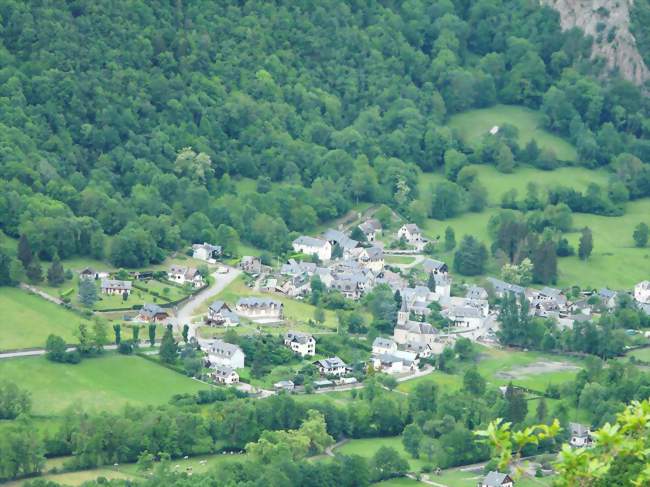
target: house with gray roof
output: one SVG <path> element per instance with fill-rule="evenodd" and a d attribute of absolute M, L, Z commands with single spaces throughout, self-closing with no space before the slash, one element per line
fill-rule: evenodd
<path fill-rule="evenodd" d="M 441 261 L 435 259 L 429 258 L 425 258 L 420 264 L 425 273 L 429 274 L 433 273 L 435 275 L 440 274 L 444 274 L 444 275 L 448 274 L 448 268 L 447 264 Z"/>
<path fill-rule="evenodd" d="M 228 304 L 220 300 L 216 300 L 209 307 L 206 319 L 207 323 L 212 326 L 222 326 L 227 327 L 239 325 L 240 321 L 238 316 L 234 313 Z"/>
<path fill-rule="evenodd" d="M 213 262 L 222 255 L 222 247 L 218 245 L 215 245 L 205 242 L 201 244 L 193 244 L 192 246 L 193 258 L 209 262 Z"/>
<path fill-rule="evenodd" d="M 508 293 L 512 293 L 518 296 L 525 294 L 525 288 L 521 286 L 509 283 L 492 277 L 488 277 L 487 280 L 494 289 L 495 293 L 497 297 L 502 298 Z"/>
<path fill-rule="evenodd" d="M 452 323 L 454 327 L 463 328 L 479 328 L 483 326 L 485 319 L 480 309 L 470 306 L 454 306 L 448 309 L 442 311 L 442 315 L 449 319 Z"/>
<path fill-rule="evenodd" d="M 292 241 L 292 247 L 295 252 L 300 252 L 307 255 L 315 255 L 322 261 L 330 260 L 332 253 L 332 246 L 330 242 L 324 239 L 316 238 L 308 236 L 301 236 Z"/>
<path fill-rule="evenodd" d="M 212 367 L 212 371 L 209 375 L 215 382 L 227 385 L 230 385 L 239 383 L 239 376 L 235 369 L 231 367 L 217 364 Z"/>
<path fill-rule="evenodd" d="M 235 306 L 235 310 L 239 315 L 253 319 L 283 319 L 283 304 L 277 300 L 267 297 L 242 297 L 237 302 Z"/>
<path fill-rule="evenodd" d="M 416 245 L 424 241 L 421 229 L 415 224 L 405 224 L 398 231 L 397 236 L 398 240 L 403 238 L 406 242 Z"/>
<path fill-rule="evenodd" d="M 569 428 L 571 436 L 569 441 L 570 445 L 577 448 L 588 447 L 592 446 L 593 440 L 591 433 L 590 427 L 579 423 L 569 422 Z"/>
<path fill-rule="evenodd" d="M 374 242 L 382 231 L 382 226 L 378 219 L 371 218 L 363 222 L 358 226 L 366 238 L 367 242 Z"/>
<path fill-rule="evenodd" d="M 514 487 L 514 482 L 508 474 L 492 471 L 485 476 L 483 480 L 478 483 L 478 487 Z"/>
<path fill-rule="evenodd" d="M 335 356 L 334 357 L 323 359 L 313 362 L 313 363 L 318 369 L 320 374 L 324 376 L 337 376 L 339 377 L 345 375 L 348 371 L 348 367 L 346 363 L 342 361 L 339 357 Z"/>
<path fill-rule="evenodd" d="M 343 251 L 344 256 L 357 246 L 359 242 L 349 237 L 342 232 L 338 230 L 333 229 L 329 229 L 323 234 L 323 238 L 327 240 L 332 246 L 338 245 Z"/>
<path fill-rule="evenodd" d="M 471 285 L 468 289 L 465 295 L 466 299 L 475 300 L 488 300 L 488 295 L 487 291 L 483 288 L 475 285 Z"/>
<path fill-rule="evenodd" d="M 204 342 L 203 344 L 204 350 L 207 354 L 208 360 L 211 366 L 218 366 L 229 367 L 233 369 L 237 369 L 244 368 L 245 359 L 245 355 L 239 346 L 226 342 L 220 339 L 215 339 Z"/>
<path fill-rule="evenodd" d="M 284 337 L 284 344 L 295 353 L 296 353 L 304 357 L 307 356 L 315 356 L 315 348 L 316 342 L 313 336 L 309 334 L 295 331 L 288 331 Z"/>
<path fill-rule="evenodd" d="M 598 296 L 601 302 L 602 306 L 606 307 L 607 309 L 611 310 L 615 308 L 617 304 L 618 292 L 614 291 L 607 288 L 601 288 L 598 292 Z"/>
<path fill-rule="evenodd" d="M 392 339 L 380 337 L 376 337 L 372 345 L 372 353 L 375 355 L 389 354 L 393 353 L 397 351 L 397 344 Z"/>
<path fill-rule="evenodd" d="M 144 322 L 153 323 L 165 321 L 169 316 L 168 312 L 163 308 L 156 304 L 144 304 L 140 310 L 138 314 L 137 319 Z"/>
<path fill-rule="evenodd" d="M 128 296 L 131 292 L 132 288 L 132 281 L 117 280 L 111 279 L 102 279 L 101 284 L 101 294 L 112 295 L 117 294 L 122 295 L 126 293 Z"/>

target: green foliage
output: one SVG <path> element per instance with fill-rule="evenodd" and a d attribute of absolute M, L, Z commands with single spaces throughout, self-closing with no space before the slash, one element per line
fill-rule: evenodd
<path fill-rule="evenodd" d="M 462 240 L 457 251 L 455 253 L 453 266 L 455 271 L 463 275 L 469 276 L 482 274 L 484 271 L 488 255 L 484 244 L 475 239 L 473 236 L 465 235 Z"/>
<path fill-rule="evenodd" d="M 168 325 L 163 336 L 160 347 L 159 353 L 161 361 L 165 363 L 172 364 L 176 362 L 178 350 L 178 346 L 173 336 L 172 329 L 171 325 Z"/>
<path fill-rule="evenodd" d="M 57 253 L 56 253 L 47 272 L 47 281 L 50 286 L 60 286 L 65 280 L 65 273 L 63 267 Z"/>
<path fill-rule="evenodd" d="M 647 246 L 650 231 L 648 225 L 642 222 L 637 225 L 633 233 L 633 238 L 636 246 L 641 248 Z"/>
<path fill-rule="evenodd" d="M 581 260 L 587 260 L 591 254 L 593 249 L 593 238 L 591 230 L 587 227 L 583 228 L 579 242 L 578 255 Z"/>
<path fill-rule="evenodd" d="M 0 383 L 0 419 L 5 420 L 11 420 L 16 418 L 22 414 L 28 414 L 31 410 L 31 397 L 28 391 L 22 390 L 15 383 L 2 380 Z"/>
<path fill-rule="evenodd" d="M 81 279 L 79 283 L 79 300 L 82 305 L 87 308 L 92 308 L 97 301 L 98 297 L 97 287 L 95 283 L 92 279 Z"/>

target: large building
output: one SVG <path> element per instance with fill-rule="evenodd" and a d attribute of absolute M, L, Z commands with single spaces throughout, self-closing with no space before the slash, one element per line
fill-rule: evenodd
<path fill-rule="evenodd" d="M 280 302 L 271 298 L 263 297 L 243 297 L 238 300 L 235 306 L 235 310 L 239 315 L 254 319 L 282 319 L 283 315 L 283 304 Z"/>
<path fill-rule="evenodd" d="M 316 255 L 321 261 L 330 260 L 332 255 L 332 246 L 329 241 L 308 236 L 300 236 L 292 242 L 293 251 L 303 253 L 309 255 Z"/>
<path fill-rule="evenodd" d="M 216 366 L 229 367 L 233 369 L 239 369 L 244 368 L 245 360 L 245 355 L 239 346 L 226 342 L 220 339 L 215 339 L 206 344 L 205 349 L 211 366 Z"/>
<path fill-rule="evenodd" d="M 315 348 L 316 342 L 313 336 L 305 333 L 293 331 L 288 331 L 284 337 L 284 344 L 294 352 L 304 357 L 307 356 L 315 356 Z"/>
<path fill-rule="evenodd" d="M 101 290 L 102 294 L 112 295 L 117 294 L 122 295 L 126 293 L 128 296 L 131 292 L 132 288 L 132 282 L 128 281 L 108 279 L 102 279 L 101 284 Z"/>

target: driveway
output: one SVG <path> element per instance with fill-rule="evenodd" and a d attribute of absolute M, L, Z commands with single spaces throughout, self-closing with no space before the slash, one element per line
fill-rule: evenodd
<path fill-rule="evenodd" d="M 175 321 L 176 328 L 180 331 L 183 325 L 188 324 L 189 326 L 188 339 L 194 337 L 198 339 L 196 331 L 199 325 L 192 322 L 192 318 L 197 314 L 197 310 L 207 301 L 212 299 L 221 292 L 237 278 L 243 272 L 237 268 L 226 266 L 222 264 L 221 267 L 227 267 L 228 273 L 213 273 L 212 276 L 215 280 L 213 284 L 188 300 L 177 311 Z"/>

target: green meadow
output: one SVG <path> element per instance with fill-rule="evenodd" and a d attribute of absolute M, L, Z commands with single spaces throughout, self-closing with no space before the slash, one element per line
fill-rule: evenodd
<path fill-rule="evenodd" d="M 189 378 L 137 356 L 127 356 L 108 353 L 102 357 L 86 359 L 76 365 L 52 363 L 43 357 L 31 357 L 0 360 L 0 376 L 9 378 L 31 393 L 33 402 L 33 414 L 41 416 L 55 416 L 70 406 L 82 407 L 86 410 L 118 410 L 127 404 L 140 405 L 154 405 L 166 403 L 174 394 L 185 393 L 194 393 L 209 386 Z"/>
<path fill-rule="evenodd" d="M 560 160 L 572 161 L 577 158 L 576 150 L 569 142 L 549 132 L 542 127 L 542 119 L 543 115 L 539 112 L 522 106 L 500 105 L 495 106 L 483 109 L 471 110 L 452 116 L 447 125 L 458 132 L 463 140 L 469 144 L 479 143 L 484 135 L 488 134 L 490 129 L 495 126 L 500 126 L 507 123 L 518 128 L 519 134 L 519 144 L 523 146 L 534 138 L 540 147 L 551 149 L 556 153 L 556 157 Z"/>
<path fill-rule="evenodd" d="M 52 333 L 60 336 L 70 343 L 76 340 L 74 333 L 80 323 L 88 321 L 78 315 L 62 307 L 37 296 L 17 288 L 3 287 L 0 291 L 0 307 L 3 311 L 0 320 L 0 350 L 18 349 L 36 347 L 43 347 L 47 338 Z"/>

